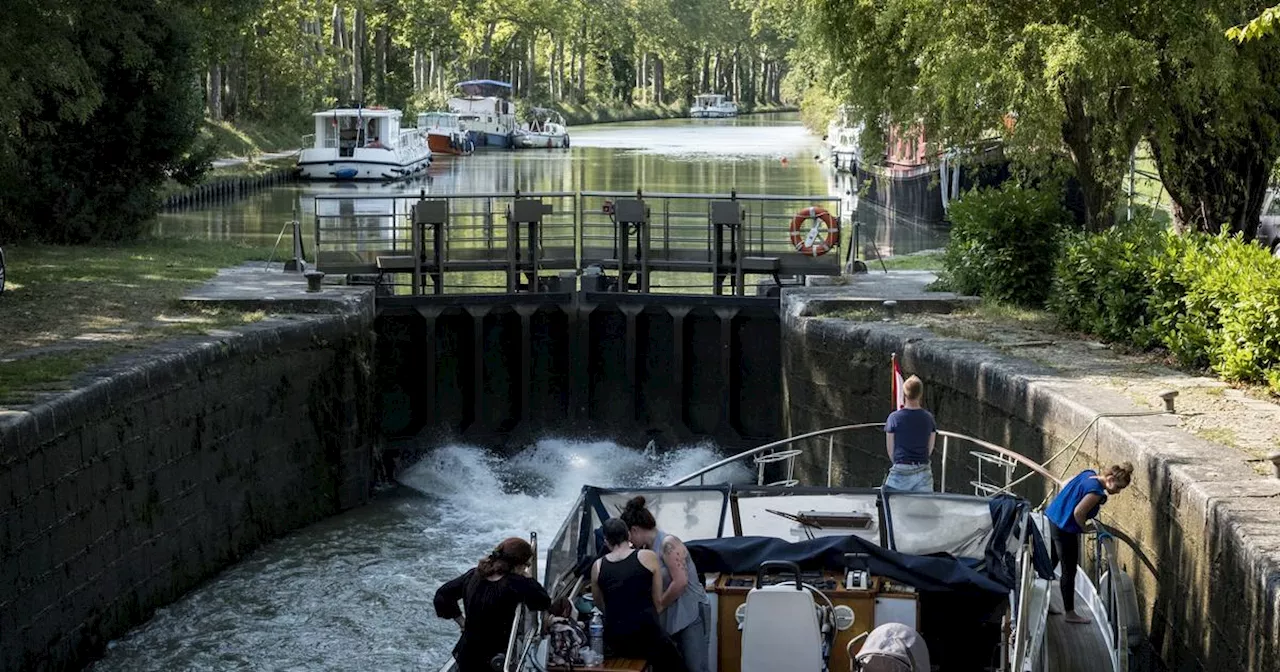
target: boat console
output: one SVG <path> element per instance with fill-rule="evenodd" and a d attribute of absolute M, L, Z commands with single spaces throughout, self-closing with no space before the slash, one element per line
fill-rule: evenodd
<path fill-rule="evenodd" d="M 893 582 L 858 569 L 851 569 L 843 572 L 827 570 L 799 572 L 802 587 L 810 588 L 826 598 L 814 597 L 815 607 L 822 608 L 828 601 L 835 612 L 835 638 L 830 650 L 829 670 L 850 670 L 848 645 L 850 641 L 884 623 L 896 622 L 919 628 L 919 599 L 914 588 Z M 757 588 L 776 588 L 794 585 L 794 576 L 789 574 L 728 574 L 717 577 L 707 590 L 713 597 L 715 611 L 718 672 L 742 672 L 743 631 L 748 595 Z M 856 654 L 860 647 L 856 643 L 851 653 Z"/>

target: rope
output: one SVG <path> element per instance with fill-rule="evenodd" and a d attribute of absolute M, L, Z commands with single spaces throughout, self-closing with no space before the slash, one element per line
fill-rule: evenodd
<path fill-rule="evenodd" d="M 1047 459 L 1039 466 L 1046 468 L 1069 450 L 1073 450 L 1071 456 L 1063 466 L 1061 472 L 1066 473 L 1084 445 L 1082 440 L 1088 431 L 1094 427 L 1100 419 L 1116 417 L 1142 417 L 1168 415 L 1168 411 L 1147 411 L 1143 412 L 1097 413 L 1084 428 L 1062 448 Z M 1008 492 L 1014 487 L 1025 481 L 1037 472 L 1031 471 L 1000 489 L 996 492 Z M 1053 493 L 1047 494 L 1035 510 L 1040 510 L 1047 504 Z"/>

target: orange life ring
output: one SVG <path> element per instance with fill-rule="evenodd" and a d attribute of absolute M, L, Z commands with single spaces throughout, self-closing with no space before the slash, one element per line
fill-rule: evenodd
<path fill-rule="evenodd" d="M 813 205 L 799 211 L 792 220 L 790 227 L 790 242 L 797 252 L 815 257 L 824 255 L 839 244 L 839 230 L 835 219 L 824 209 Z M 820 222 L 810 226 L 806 223 L 810 220 Z M 820 234 L 824 224 L 826 229 L 825 236 Z"/>

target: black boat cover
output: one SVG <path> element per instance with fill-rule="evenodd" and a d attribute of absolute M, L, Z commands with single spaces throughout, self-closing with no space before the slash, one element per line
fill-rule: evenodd
<path fill-rule="evenodd" d="M 855 553 L 866 554 L 864 567 L 872 574 L 914 587 L 923 592 L 971 592 L 1007 594 L 1010 588 L 969 567 L 965 562 L 948 555 L 908 555 L 889 550 L 855 536 L 827 536 L 809 540 L 793 542 L 767 537 L 733 537 L 685 542 L 699 573 L 754 573 L 765 561 L 789 561 L 808 571 L 823 569 L 841 571 L 850 566 L 846 554 Z"/>

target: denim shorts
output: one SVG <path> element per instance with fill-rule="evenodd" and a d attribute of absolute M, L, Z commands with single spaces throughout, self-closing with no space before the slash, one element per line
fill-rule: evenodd
<path fill-rule="evenodd" d="M 896 464 L 892 466 L 884 483 L 884 488 L 901 491 L 933 492 L 933 477 L 931 465 L 927 463 L 918 465 Z"/>

